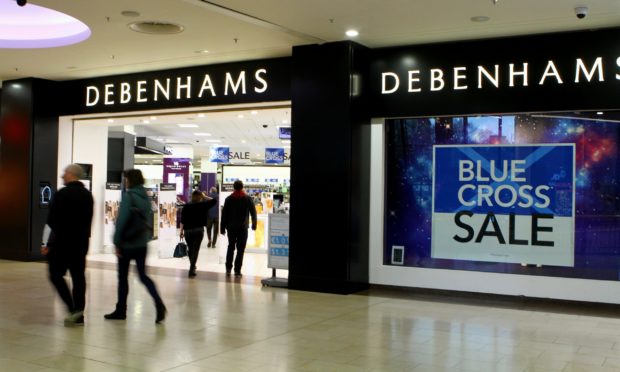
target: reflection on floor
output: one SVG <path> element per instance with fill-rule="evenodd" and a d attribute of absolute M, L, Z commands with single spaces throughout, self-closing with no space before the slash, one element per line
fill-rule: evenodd
<path fill-rule="evenodd" d="M 225 273 L 226 238 L 218 240 L 217 248 L 207 248 L 206 238 L 202 243 L 197 264 L 199 276 L 201 272 L 218 273 Z M 246 275 L 264 278 L 272 276 L 272 270 L 268 268 L 268 258 L 266 253 L 254 253 L 247 251 L 244 256 L 244 261 L 242 271 L 244 275 Z M 187 257 L 181 258 L 160 258 L 158 252 L 158 243 L 155 241 L 149 244 L 147 263 L 148 266 L 184 270 L 189 270 L 189 261 Z M 88 260 L 92 262 L 117 263 L 116 257 L 113 253 L 91 254 L 88 255 Z M 288 278 L 288 270 L 277 270 L 277 277 Z M 176 243 L 171 243 L 171 248 L 172 246 Z"/>
<path fill-rule="evenodd" d="M 0 262 L 0 371 L 107 371 L 410 371 L 620 371 L 620 318 L 505 308 L 378 296 L 372 294 L 343 296 L 265 288 L 248 276 L 240 280 L 227 279 L 221 274 L 206 274 L 190 281 L 180 270 L 166 269 L 152 270 L 152 275 L 167 304 L 169 315 L 164 325 L 154 325 L 154 306 L 133 272 L 130 281 L 130 304 L 126 321 L 104 321 L 103 314 L 112 309 L 116 298 L 116 273 L 113 269 L 90 266 L 87 275 L 88 285 L 86 326 L 78 328 L 64 328 L 63 323 L 64 309 L 47 280 L 45 263 Z"/>

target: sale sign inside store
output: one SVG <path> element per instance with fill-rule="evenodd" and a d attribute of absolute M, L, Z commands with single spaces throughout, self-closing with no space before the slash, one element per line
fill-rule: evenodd
<path fill-rule="evenodd" d="M 574 266 L 575 169 L 575 144 L 537 145 L 499 145 L 495 146 L 479 145 L 439 145 L 434 147 L 434 156 L 432 224 L 432 258 L 565 266 Z"/>

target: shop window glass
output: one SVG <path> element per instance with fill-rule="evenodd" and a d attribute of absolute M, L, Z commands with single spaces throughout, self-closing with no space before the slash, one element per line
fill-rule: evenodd
<path fill-rule="evenodd" d="M 386 200 L 384 265 L 391 265 L 393 246 L 404 246 L 404 266 L 582 278 L 609 280 L 620 280 L 620 154 L 618 150 L 620 139 L 620 112 L 572 112 L 570 113 L 497 115 L 493 116 L 439 117 L 392 119 L 386 121 Z M 434 147 L 449 145 L 456 147 L 493 146 L 509 148 L 547 146 L 554 144 L 570 144 L 574 157 L 574 185 L 570 194 L 560 192 L 563 186 L 570 187 L 570 181 L 558 175 L 556 181 L 549 181 L 550 188 L 555 189 L 554 198 L 558 205 L 556 211 L 561 211 L 562 205 L 573 207 L 570 197 L 574 191 L 574 212 L 564 211 L 573 217 L 574 231 L 565 231 L 574 234 L 573 265 L 537 265 L 532 262 L 495 262 L 489 260 L 436 258 L 432 251 Z M 545 255 L 545 247 L 541 246 L 537 252 Z M 491 217 L 487 231 L 493 232 Z M 498 237 L 483 237 L 488 241 Z M 435 201 L 443 195 L 435 195 Z M 503 234 L 508 239 L 506 230 Z"/>

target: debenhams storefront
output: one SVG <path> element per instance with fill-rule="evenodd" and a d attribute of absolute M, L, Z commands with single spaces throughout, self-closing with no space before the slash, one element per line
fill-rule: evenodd
<path fill-rule="evenodd" d="M 376 284 L 610 303 L 620 303 L 620 220 L 620 157 L 618 148 L 620 135 L 620 29 L 603 30 L 378 49 L 369 49 L 350 41 L 295 47 L 291 58 L 238 63 L 64 82 L 25 79 L 3 82 L 0 131 L 0 190 L 1 230 L 0 257 L 12 259 L 38 259 L 38 236 L 47 212 L 38 202 L 38 188 L 43 181 L 57 188 L 58 119 L 64 116 L 283 101 L 291 102 L 294 151 L 291 167 L 290 288 L 348 293 Z M 335 188 L 329 210 L 316 208 L 313 196 L 323 189 L 327 179 Z"/>

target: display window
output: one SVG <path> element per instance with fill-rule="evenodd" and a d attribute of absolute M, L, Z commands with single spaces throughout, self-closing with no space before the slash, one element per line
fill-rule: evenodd
<path fill-rule="evenodd" d="M 386 184 L 384 265 L 390 265 L 609 280 L 620 280 L 620 216 L 620 158 L 618 152 L 620 129 L 620 112 L 539 113 L 391 119 L 386 121 Z"/>

